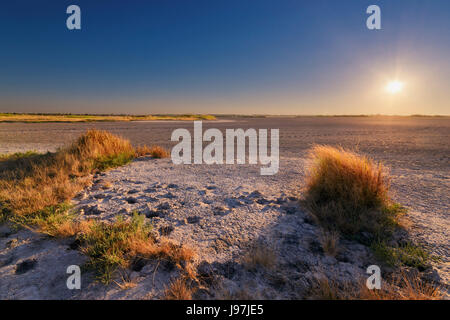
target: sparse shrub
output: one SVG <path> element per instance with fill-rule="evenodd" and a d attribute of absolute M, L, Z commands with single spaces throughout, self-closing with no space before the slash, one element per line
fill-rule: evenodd
<path fill-rule="evenodd" d="M 310 292 L 310 298 L 317 300 L 347 300 L 351 298 L 354 293 L 354 289 L 347 282 L 341 283 L 332 279 L 330 279 L 324 275 L 319 276 L 314 278 Z"/>
<path fill-rule="evenodd" d="M 68 212 L 71 206 L 67 203 L 63 203 L 55 206 L 50 206 L 31 214 L 25 215 L 15 215 L 11 217 L 11 221 L 17 224 L 31 229 L 38 232 L 54 237 L 61 238 L 73 236 L 81 232 L 86 231 L 91 223 L 91 221 L 85 220 L 76 222 L 74 214 L 69 214 Z"/>
<path fill-rule="evenodd" d="M 79 238 L 83 244 L 82 248 L 82 252 L 88 256 L 89 260 L 87 266 L 97 272 L 98 279 L 104 283 L 109 283 L 112 279 L 114 272 L 121 268 L 128 268 L 135 257 L 146 259 L 165 259 L 173 263 L 189 277 L 195 278 L 195 273 L 191 264 L 195 256 L 195 250 L 164 240 L 156 244 L 151 236 L 152 226 L 145 222 L 145 216 L 134 212 L 131 220 L 125 221 L 120 215 L 114 223 L 98 222 L 94 222 L 90 227 L 88 231 L 80 234 Z"/>
<path fill-rule="evenodd" d="M 416 268 L 420 270 L 424 270 L 430 266 L 430 261 L 436 260 L 436 257 L 432 256 L 422 248 L 412 243 L 403 243 L 396 247 L 390 246 L 384 242 L 376 242 L 371 245 L 372 250 L 377 257 L 389 265 L 394 267 L 405 266 L 412 267 Z"/>
<path fill-rule="evenodd" d="M 182 277 L 176 279 L 171 281 L 169 287 L 167 288 L 166 286 L 164 297 L 167 300 L 192 300 L 192 297 L 195 292 L 195 290 L 190 284 L 191 281 Z"/>
<path fill-rule="evenodd" d="M 335 231 L 323 231 L 321 235 L 320 236 L 320 242 L 322 246 L 324 253 L 330 256 L 335 257 L 337 254 L 339 250 L 338 246 L 339 242 L 339 234 Z"/>
<path fill-rule="evenodd" d="M 401 271 L 393 278 L 383 280 L 381 289 L 368 289 L 366 285 L 366 280 L 355 281 L 354 283 L 337 281 L 333 279 L 328 278 L 324 275 L 315 278 L 310 289 L 310 298 L 314 299 L 331 300 L 434 300 L 441 299 L 443 295 L 440 287 L 435 284 L 424 281 L 416 274 L 407 275 L 405 272 Z"/>
<path fill-rule="evenodd" d="M 110 167 L 121 165 L 131 160 L 134 156 L 134 150 L 128 141 L 104 131 L 89 130 L 68 148 L 60 149 L 56 153 L 38 154 L 18 157 L 16 156 L 4 161 L 0 161 L 0 209 L 4 216 L 33 214 L 49 206 L 54 206 L 70 199 L 85 187 L 89 182 L 88 174 L 97 168 L 103 170 Z"/>
<path fill-rule="evenodd" d="M 261 243 L 258 243 L 251 246 L 249 250 L 243 258 L 244 265 L 248 269 L 254 269 L 258 267 L 262 267 L 266 269 L 272 269 L 276 265 L 277 257 L 273 249 Z"/>
<path fill-rule="evenodd" d="M 320 145 L 315 145 L 310 152 L 311 165 L 307 177 L 307 187 L 304 202 L 320 225 L 328 231 L 338 231 L 345 237 L 356 237 L 363 232 L 367 232 L 375 237 L 382 237 L 391 232 L 395 223 L 396 216 L 399 211 L 397 207 L 392 205 L 388 196 L 389 184 L 389 178 L 384 167 L 380 164 L 375 163 L 367 157 L 343 149 Z"/>
<path fill-rule="evenodd" d="M 99 280 L 105 283 L 109 283 L 115 270 L 119 267 L 127 268 L 131 260 L 130 253 L 130 243 L 138 241 L 153 245 L 149 236 L 152 227 L 144 222 L 145 216 L 134 213 L 131 221 L 125 221 L 120 215 L 114 223 L 98 222 L 94 222 L 87 233 L 81 234 L 79 238 L 83 244 L 82 252 L 90 258 L 87 264 L 90 268 L 96 270 Z"/>
<path fill-rule="evenodd" d="M 358 296 L 354 299 L 375 300 L 437 300 L 442 299 L 443 295 L 441 288 L 437 284 L 424 281 L 416 274 L 407 274 L 403 271 L 401 271 L 392 279 L 388 281 L 384 281 L 380 290 L 369 290 L 366 285 L 362 283 L 358 292 Z"/>
<path fill-rule="evenodd" d="M 155 146 L 149 147 L 145 145 L 144 146 L 140 146 L 136 148 L 136 156 L 141 157 L 139 156 L 144 156 L 149 155 L 154 158 L 166 158 L 170 155 L 168 151 L 160 146 Z"/>

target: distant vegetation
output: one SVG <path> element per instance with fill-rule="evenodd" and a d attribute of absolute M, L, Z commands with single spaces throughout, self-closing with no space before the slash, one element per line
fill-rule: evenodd
<path fill-rule="evenodd" d="M 196 115 L 192 114 L 168 115 L 99 115 L 77 114 L 52 114 L 36 113 L 30 114 L 8 113 L 0 113 L 0 122 L 25 122 L 29 123 L 52 122 L 90 122 L 113 121 L 143 121 L 166 120 L 184 120 L 188 121 L 197 120 L 216 120 L 216 117 L 211 115 Z"/>

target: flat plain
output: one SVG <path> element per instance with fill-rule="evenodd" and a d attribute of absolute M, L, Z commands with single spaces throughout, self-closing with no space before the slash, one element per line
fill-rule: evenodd
<path fill-rule="evenodd" d="M 151 213 L 158 209 L 172 213 L 151 218 L 158 230 L 170 230 L 168 238 L 201 249 L 199 269 L 213 268 L 215 273 L 222 274 L 223 285 L 235 293 L 244 285 L 260 299 L 303 298 L 305 294 L 301 289 L 322 268 L 342 279 L 364 274 L 364 267 L 371 263 L 371 256 L 363 247 L 350 243 L 343 244 L 345 251 L 340 258 L 330 258 L 313 251 L 319 231 L 309 223 L 303 209 L 296 206 L 296 199 L 301 196 L 308 149 L 314 144 L 340 146 L 366 154 L 390 168 L 392 179 L 392 191 L 394 200 L 408 207 L 408 216 L 412 222 L 411 235 L 441 260 L 433 265 L 434 278 L 446 287 L 450 282 L 450 192 L 450 118 L 443 117 L 275 117 L 257 118 L 221 117 L 216 121 L 204 121 L 202 127 L 224 129 L 231 128 L 280 129 L 280 172 L 273 176 L 263 177 L 259 175 L 259 166 L 252 165 L 220 166 L 196 165 L 176 166 L 168 159 L 137 159 L 130 164 L 110 171 L 97 178 L 98 184 L 103 180 L 109 180 L 113 186 L 109 191 L 100 190 L 95 184 L 74 201 L 75 207 L 86 212 L 94 208 L 97 216 L 107 220 L 118 214 L 128 215 L 134 210 Z M 64 274 L 63 265 L 83 261 L 75 252 L 66 250 L 67 242 L 37 241 L 26 231 L 1 240 L 2 257 L 10 262 L 0 268 L 0 277 L 7 290 L 3 291 L 2 298 L 160 298 L 168 279 L 167 273 L 157 273 L 157 266 L 149 265 L 131 275 L 137 280 L 137 287 L 124 292 L 116 288 L 105 288 L 93 285 L 92 289 L 75 294 L 64 290 L 64 281 L 49 271 L 51 265 L 61 260 L 62 265 L 58 267 Z M 169 149 L 175 144 L 169 141 L 172 131 L 178 128 L 193 129 L 193 123 L 188 121 L 151 121 L 147 122 L 49 123 L 0 123 L 0 154 L 32 150 L 40 152 L 51 151 L 72 141 L 88 129 L 106 130 L 129 139 L 134 145 L 157 144 Z M 256 241 L 271 245 L 272 249 L 280 256 L 278 272 L 267 271 L 256 273 L 241 271 L 236 265 Z M 36 269 L 22 275 L 20 282 L 14 272 L 14 264 L 25 258 L 35 258 L 40 263 Z M 7 248 L 11 237 L 22 238 L 23 245 Z M 200 298 L 223 298 L 224 293 L 217 290 Z M 49 287 L 40 285 L 43 279 L 56 285 Z"/>

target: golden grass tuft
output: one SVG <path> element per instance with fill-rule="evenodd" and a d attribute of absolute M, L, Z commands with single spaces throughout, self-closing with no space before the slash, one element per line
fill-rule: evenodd
<path fill-rule="evenodd" d="M 145 145 L 144 146 L 140 146 L 136 148 L 136 156 L 139 157 L 149 155 L 154 158 L 166 158 L 170 155 L 168 151 L 160 146 L 153 146 L 149 147 Z"/>
<path fill-rule="evenodd" d="M 113 135 L 105 131 L 89 130 L 68 148 L 60 149 L 56 153 L 34 154 L 24 157 L 13 157 L 0 162 L 0 209 L 3 214 L 25 215 L 34 213 L 49 206 L 54 206 L 71 198 L 89 184 L 90 180 L 87 175 L 96 169 L 104 170 L 110 167 L 122 165 L 134 158 L 134 150 L 129 141 Z"/>
<path fill-rule="evenodd" d="M 310 165 L 306 182 L 306 190 L 304 202 L 319 224 L 325 229 L 331 231 L 338 231 L 345 236 L 354 236 L 362 232 L 367 232 L 377 237 L 386 232 L 394 226 L 398 207 L 393 207 L 388 196 L 389 186 L 389 177 L 384 167 L 365 156 L 339 148 L 321 145 L 315 145 L 309 153 Z"/>
<path fill-rule="evenodd" d="M 170 285 L 165 290 L 164 299 L 169 300 L 192 300 L 192 296 L 194 292 L 194 290 L 189 284 L 187 280 L 183 278 L 178 278 L 176 279 L 171 281 Z"/>
<path fill-rule="evenodd" d="M 248 269 L 255 269 L 258 267 L 262 267 L 266 269 L 273 269 L 277 262 L 277 255 L 273 249 L 261 243 L 256 244 L 251 246 L 250 250 L 246 253 L 243 259 L 244 266 Z"/>
<path fill-rule="evenodd" d="M 310 298 L 321 300 L 439 300 L 444 296 L 438 285 L 424 281 L 416 274 L 407 275 L 405 272 L 401 271 L 395 278 L 388 281 L 383 280 L 381 289 L 368 289 L 364 280 L 357 284 L 353 284 L 346 282 L 342 283 L 328 278 L 323 275 L 316 278 L 311 289 Z"/>
<path fill-rule="evenodd" d="M 339 250 L 339 236 L 338 232 L 334 231 L 323 231 L 320 236 L 319 239 L 323 249 L 324 253 L 330 256 L 334 257 L 338 254 Z"/>
<path fill-rule="evenodd" d="M 192 267 L 192 263 L 196 256 L 195 250 L 174 243 L 167 240 L 163 240 L 158 243 L 153 240 L 150 234 L 152 229 L 151 225 L 145 222 L 145 216 L 135 212 L 131 220 L 127 221 L 120 217 L 113 223 L 99 222 L 94 222 L 88 231 L 80 234 L 79 238 L 83 244 L 81 251 L 89 257 L 88 266 L 97 272 L 98 278 L 101 282 L 106 283 L 110 282 L 115 271 L 121 268 L 125 268 L 129 267 L 134 258 L 138 257 L 144 259 L 164 259 L 173 263 L 181 270 L 193 280 L 196 276 L 195 271 Z"/>

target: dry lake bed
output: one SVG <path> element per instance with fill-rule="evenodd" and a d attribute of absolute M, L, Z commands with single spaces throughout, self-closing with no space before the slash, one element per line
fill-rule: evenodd
<path fill-rule="evenodd" d="M 86 214 L 93 211 L 101 218 L 107 219 L 118 214 L 127 215 L 136 210 L 147 214 L 157 228 L 164 231 L 170 239 L 196 248 L 201 252 L 198 263 L 200 273 L 212 272 L 220 277 L 220 289 L 200 291 L 198 298 L 226 298 L 238 294 L 243 287 L 257 299 L 305 298 L 309 281 L 319 273 L 344 279 L 364 276 L 365 268 L 371 264 L 371 256 L 363 246 L 345 241 L 340 256 L 333 258 L 324 255 L 317 250 L 319 231 L 309 220 L 297 202 L 303 182 L 307 150 L 314 144 L 324 144 L 354 149 L 384 163 L 391 170 L 393 199 L 409 208 L 408 216 L 412 222 L 411 235 L 441 260 L 433 264 L 432 277 L 448 288 L 450 280 L 450 117 L 313 117 L 271 118 L 224 118 L 218 121 L 204 121 L 202 127 L 224 129 L 231 128 L 280 129 L 280 170 L 274 176 L 259 176 L 259 165 L 173 165 L 169 159 L 140 158 L 125 166 L 107 172 L 96 178 L 97 184 L 104 180 L 112 182 L 113 187 L 106 191 L 93 185 L 72 202 Z M 65 266 L 72 264 L 83 264 L 83 257 L 63 241 L 51 241 L 35 236 L 26 230 L 0 238 L 0 298 L 94 298 L 105 299 L 128 298 L 161 298 L 171 274 L 150 263 L 130 275 L 138 285 L 123 291 L 118 286 L 103 287 L 94 283 L 90 277 L 83 278 L 89 290 L 71 292 L 65 286 Z M 129 139 L 134 145 L 157 144 L 169 149 L 174 145 L 170 140 L 172 130 L 179 128 L 193 129 L 193 123 L 185 121 L 154 121 L 150 122 L 44 123 L 0 123 L 0 153 L 32 150 L 42 152 L 53 151 L 75 139 L 86 130 L 93 128 L 109 131 Z M 256 242 L 270 245 L 279 257 L 275 271 L 250 271 L 239 268 L 239 261 Z M 36 261 L 29 271 L 18 274 L 16 265 L 25 260 Z"/>

